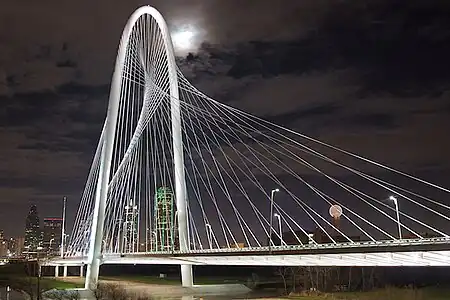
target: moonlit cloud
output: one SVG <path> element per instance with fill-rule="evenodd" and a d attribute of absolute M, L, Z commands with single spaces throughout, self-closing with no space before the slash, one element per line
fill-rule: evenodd
<path fill-rule="evenodd" d="M 176 56 L 186 56 L 189 52 L 196 53 L 200 47 L 201 43 L 204 41 L 205 35 L 206 30 L 198 26 L 189 24 L 187 25 L 179 26 L 174 28 L 171 32 L 171 36 Z"/>
<path fill-rule="evenodd" d="M 192 47 L 192 40 L 195 35 L 193 31 L 191 30 L 180 30 L 182 31 L 175 32 L 173 35 L 172 40 L 175 48 L 178 49 L 184 50 L 188 49 Z"/>

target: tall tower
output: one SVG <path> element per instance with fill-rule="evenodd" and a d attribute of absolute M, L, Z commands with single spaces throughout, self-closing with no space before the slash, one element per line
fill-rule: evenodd
<path fill-rule="evenodd" d="M 32 205 L 28 214 L 26 218 L 25 231 L 25 239 L 24 246 L 26 251 L 31 252 L 35 252 L 42 241 L 42 235 L 40 229 L 40 220 L 38 214 L 36 205 Z"/>
<path fill-rule="evenodd" d="M 55 253 L 59 250 L 61 245 L 62 233 L 61 229 L 63 221 L 63 218 L 44 218 L 43 227 L 43 244 L 47 251 L 51 253 Z"/>
<path fill-rule="evenodd" d="M 125 212 L 123 226 L 123 248 L 122 253 L 130 253 L 137 252 L 139 243 L 138 239 L 139 231 L 139 209 L 136 204 L 134 199 L 130 199 L 129 203 L 125 207 Z"/>
<path fill-rule="evenodd" d="M 174 196 L 170 188 L 164 187 L 160 187 L 155 194 L 154 209 L 154 221 L 152 237 L 154 248 L 153 246 L 154 251 L 171 251 L 178 248 L 177 231 L 175 224 L 175 209 Z"/>

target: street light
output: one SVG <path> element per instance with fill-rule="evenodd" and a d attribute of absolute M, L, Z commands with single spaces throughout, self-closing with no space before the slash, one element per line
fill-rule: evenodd
<path fill-rule="evenodd" d="M 274 198 L 274 194 L 277 192 L 279 192 L 279 189 L 277 188 L 271 190 L 270 203 L 270 219 L 269 240 L 269 250 L 270 250 L 272 242 L 272 236 L 273 218 L 273 214 Z"/>
<path fill-rule="evenodd" d="M 174 217 L 172 221 L 171 228 L 171 251 L 173 252 L 175 249 L 175 227 L 177 220 L 178 215 L 178 211 L 179 210 L 175 211 Z"/>
<path fill-rule="evenodd" d="M 63 207 L 62 216 L 61 235 L 60 254 L 61 258 L 64 258 L 65 242 L 66 233 L 65 232 L 65 228 L 66 210 L 66 204 L 67 198 L 65 197 L 63 197 Z"/>
<path fill-rule="evenodd" d="M 39 300 L 41 299 L 40 282 L 41 274 L 40 257 L 40 251 L 44 248 L 40 246 L 38 247 L 37 248 L 37 263 L 38 267 L 37 278 L 37 300 Z"/>
<path fill-rule="evenodd" d="M 393 201 L 394 205 L 395 205 L 397 221 L 398 229 L 399 238 L 400 240 L 402 239 L 401 226 L 399 212 L 399 208 L 398 201 L 396 197 L 391 195 L 388 199 L 392 201 Z"/>
<path fill-rule="evenodd" d="M 55 238 L 51 238 L 53 239 L 50 239 L 49 244 L 49 249 L 48 250 L 52 252 L 53 255 L 52 242 L 56 241 L 55 240 Z"/>
<path fill-rule="evenodd" d="M 281 247 L 283 244 L 282 229 L 281 216 L 277 213 L 275 213 L 274 216 L 275 217 L 278 219 L 279 230 L 280 242 Z"/>

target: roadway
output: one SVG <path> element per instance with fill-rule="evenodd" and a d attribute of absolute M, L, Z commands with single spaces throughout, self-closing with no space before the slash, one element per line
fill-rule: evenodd
<path fill-rule="evenodd" d="M 432 238 L 431 239 L 366 242 L 333 244 L 324 244 L 249 248 L 213 249 L 192 250 L 188 252 L 175 251 L 171 252 L 118 254 L 114 253 L 103 253 L 102 264 L 152 264 L 177 265 L 181 264 L 202 265 L 239 265 L 294 266 L 450 266 L 450 238 Z M 58 258 L 43 261 L 43 265 L 83 265 L 87 260 L 86 256 Z"/>

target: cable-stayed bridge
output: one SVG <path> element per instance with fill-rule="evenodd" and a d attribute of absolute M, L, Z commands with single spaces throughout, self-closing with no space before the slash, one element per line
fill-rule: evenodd
<path fill-rule="evenodd" d="M 46 261 L 48 265 L 74 265 L 87 264 L 86 288 L 96 288 L 100 264 L 181 264 L 183 286 L 192 286 L 192 265 L 295 265 L 320 266 L 450 266 L 450 206 L 446 204 L 450 190 L 377 162 L 229 106 L 206 96 L 192 86 L 177 67 L 170 35 L 163 17 L 152 7 L 146 6 L 138 9 L 130 18 L 123 32 L 112 81 L 107 116 L 87 180 L 69 242 L 62 257 Z"/>

